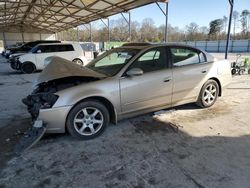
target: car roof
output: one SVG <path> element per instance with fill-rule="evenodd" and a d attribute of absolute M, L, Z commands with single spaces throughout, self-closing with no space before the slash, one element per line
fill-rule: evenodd
<path fill-rule="evenodd" d="M 195 47 L 188 45 L 180 43 L 169 42 L 167 43 L 126 43 L 121 46 L 122 47 L 126 47 L 141 48 L 141 49 L 151 47 L 166 46 L 175 46 L 186 47 L 195 48 Z"/>
<path fill-rule="evenodd" d="M 206 57 L 208 61 L 213 61 L 214 59 L 214 57 L 210 54 L 203 50 L 196 47 L 195 47 L 188 45 L 180 43 L 169 42 L 167 43 L 126 43 L 122 46 L 118 48 L 127 49 L 133 49 L 144 50 L 156 47 L 166 46 L 173 47 L 184 47 L 196 50 L 202 52 Z"/>
<path fill-rule="evenodd" d="M 201 49 L 185 44 L 179 43 L 169 42 L 167 43 L 126 43 L 124 44 L 120 47 L 118 48 L 133 49 L 137 49 L 141 50 L 155 47 L 168 46 L 180 47 L 184 47 L 198 50 L 204 53 L 208 53 L 206 52 Z"/>
<path fill-rule="evenodd" d="M 75 44 L 67 43 L 41 43 L 36 46 L 40 46 L 47 45 L 45 46 L 52 45 L 73 45 Z"/>

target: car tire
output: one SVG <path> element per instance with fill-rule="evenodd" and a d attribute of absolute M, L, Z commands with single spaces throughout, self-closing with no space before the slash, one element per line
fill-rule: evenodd
<path fill-rule="evenodd" d="M 86 100 L 88 101 L 83 101 L 77 104 L 69 113 L 66 122 L 66 127 L 69 133 L 74 137 L 81 140 L 86 140 L 94 138 L 102 134 L 109 123 L 110 119 L 109 117 L 109 113 L 107 109 L 101 102 L 94 100 Z"/>
<path fill-rule="evenodd" d="M 246 70 L 240 69 L 239 71 L 239 75 L 243 75 L 245 71 Z"/>
<path fill-rule="evenodd" d="M 81 66 L 84 66 L 84 64 L 82 60 L 78 58 L 77 58 L 72 61 L 72 62 Z"/>
<path fill-rule="evenodd" d="M 36 70 L 36 66 L 31 62 L 24 62 L 21 66 L 21 71 L 26 74 L 30 74 L 35 72 Z"/>
<path fill-rule="evenodd" d="M 198 99 L 196 103 L 197 105 L 203 108 L 207 108 L 213 106 L 216 101 L 218 97 L 219 93 L 219 88 L 218 83 L 214 80 L 208 80 L 203 86 L 200 92 Z"/>
<path fill-rule="evenodd" d="M 232 69 L 231 72 L 232 75 L 235 75 L 236 73 L 236 69 Z"/>

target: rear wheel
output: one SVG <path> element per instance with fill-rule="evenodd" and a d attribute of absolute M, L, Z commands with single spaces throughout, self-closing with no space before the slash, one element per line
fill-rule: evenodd
<path fill-rule="evenodd" d="M 231 71 L 232 75 L 235 75 L 236 73 L 236 69 L 232 69 Z"/>
<path fill-rule="evenodd" d="M 245 71 L 246 70 L 240 69 L 239 71 L 239 75 L 243 75 Z"/>
<path fill-rule="evenodd" d="M 77 58 L 78 59 L 74 59 L 72 62 L 81 66 L 83 66 L 84 65 L 82 60 Z"/>
<path fill-rule="evenodd" d="M 94 138 L 100 135 L 105 129 L 109 122 L 109 113 L 107 109 L 103 104 L 98 101 L 92 100 L 88 101 L 84 101 L 76 105 L 70 112 L 67 118 L 66 125 L 67 128 L 69 132 L 72 136 L 77 138 L 80 139 L 85 140 Z"/>
<path fill-rule="evenodd" d="M 36 71 L 36 68 L 34 64 L 30 62 L 24 62 L 21 66 L 21 70 L 23 73 L 30 74 Z"/>
<path fill-rule="evenodd" d="M 197 103 L 197 105 L 203 108 L 206 108 L 212 106 L 216 101 L 218 97 L 219 92 L 219 88 L 218 83 L 214 80 L 208 80 L 203 86 L 200 92 L 199 97 Z"/>

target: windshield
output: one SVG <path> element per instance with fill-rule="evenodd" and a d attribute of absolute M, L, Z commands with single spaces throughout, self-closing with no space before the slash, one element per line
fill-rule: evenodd
<path fill-rule="evenodd" d="M 32 49 L 33 47 L 37 45 L 37 43 L 33 42 L 30 42 L 26 43 L 20 47 L 20 48 L 28 50 Z"/>
<path fill-rule="evenodd" d="M 113 76 L 119 72 L 124 66 L 125 65 L 139 52 L 139 50 L 133 49 L 124 49 L 120 48 L 118 49 L 114 49 L 107 52 L 101 56 L 91 62 L 87 65 L 85 66 L 88 68 L 99 73 L 109 76 Z"/>
<path fill-rule="evenodd" d="M 32 49 L 28 52 L 31 53 L 36 53 L 38 49 L 39 45 L 34 46 L 36 47 L 30 48 Z"/>

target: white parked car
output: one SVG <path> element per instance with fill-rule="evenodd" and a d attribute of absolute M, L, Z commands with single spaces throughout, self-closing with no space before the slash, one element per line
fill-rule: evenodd
<path fill-rule="evenodd" d="M 52 44 L 40 44 L 36 46 L 28 53 L 20 56 L 15 59 L 15 61 L 11 62 L 11 66 L 13 69 L 20 70 L 25 73 L 32 73 L 36 71 L 37 70 L 42 70 L 46 67 L 47 63 L 46 63 L 45 59 L 52 56 L 57 56 L 68 60 L 78 64 L 81 65 L 85 65 L 87 64 L 87 60 L 84 55 L 82 48 L 79 43 L 54 43 Z"/>

